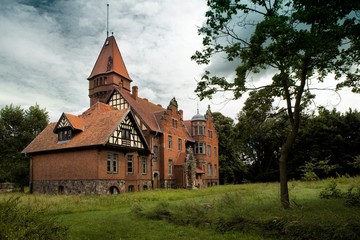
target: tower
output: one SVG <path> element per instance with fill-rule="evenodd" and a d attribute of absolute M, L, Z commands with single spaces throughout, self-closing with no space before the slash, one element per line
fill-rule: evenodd
<path fill-rule="evenodd" d="M 131 84 L 132 81 L 129 75 L 115 39 L 113 35 L 109 37 L 107 37 L 96 62 L 90 75 L 88 78 L 89 84 L 89 90 L 90 106 L 97 102 L 97 101 L 104 102 L 109 94 L 114 88 L 118 88 L 123 89 L 130 92 Z"/>

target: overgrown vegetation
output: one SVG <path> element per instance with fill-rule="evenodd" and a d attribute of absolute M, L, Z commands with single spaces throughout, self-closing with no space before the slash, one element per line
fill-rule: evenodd
<path fill-rule="evenodd" d="M 322 198 L 329 199 L 333 198 L 334 199 L 345 199 L 345 205 L 349 207 L 360 207 L 360 187 L 358 184 L 355 188 L 353 185 L 348 188 L 347 192 L 342 192 L 341 190 L 337 188 L 337 184 L 335 181 L 331 181 L 325 189 L 320 192 L 320 197 Z"/>
<path fill-rule="evenodd" d="M 61 224 L 56 218 L 45 215 L 44 209 L 39 209 L 35 206 L 25 206 L 19 204 L 19 197 L 0 201 L 0 239 L 5 240 L 25 240 L 29 239 L 36 240 L 67 239 L 67 227 Z"/>
<path fill-rule="evenodd" d="M 264 237 L 280 239 L 357 239 L 360 234 L 360 217 L 344 204 L 344 198 L 353 201 L 353 207 L 359 199 L 358 191 L 344 194 L 336 188 L 337 184 L 331 180 L 312 182 L 292 182 L 290 189 L 294 196 L 292 209 L 283 212 L 277 204 L 276 189 L 274 184 L 253 184 L 237 186 L 237 191 L 221 194 L 213 198 L 199 198 L 173 202 L 169 201 L 162 201 L 154 205 L 142 205 L 138 203 L 134 205 L 133 212 L 137 215 L 150 219 L 165 220 L 175 224 L 186 225 L 191 225 L 203 228 L 212 229 L 222 233 L 228 232 L 259 233 Z M 343 188 L 351 186 L 353 178 L 345 179 L 341 178 Z M 360 178 L 355 178 L 354 184 L 360 184 Z M 325 184 L 325 190 L 321 191 L 318 187 Z M 319 198 L 319 192 L 326 198 Z"/>
<path fill-rule="evenodd" d="M 27 109 L 24 109 L 20 106 L 14 106 L 11 104 L 0 109 L 0 182 L 4 182 L 8 181 L 13 183 L 23 191 L 24 187 L 29 184 L 29 159 L 20 152 L 48 125 L 49 117 L 45 109 L 41 109 L 39 105 L 31 106 Z"/>
<path fill-rule="evenodd" d="M 27 229 L 40 230 L 35 227 L 47 223 L 41 229 L 45 234 L 49 232 L 51 226 L 56 227 L 51 230 L 55 235 L 58 226 L 68 226 L 68 239 L 75 239 L 206 239 L 239 239 L 250 240 L 273 239 L 327 239 L 358 239 L 360 232 L 360 218 L 358 209 L 360 177 L 338 177 L 340 178 L 306 182 L 302 181 L 291 181 L 288 186 L 291 193 L 292 208 L 283 210 L 278 202 L 278 183 L 263 183 L 219 186 L 193 191 L 182 189 L 154 190 L 116 195 L 88 196 L 46 195 L 12 193 L 0 195 L 1 210 L 0 221 L 0 234 L 4 234 L 3 228 L 10 229 Z M 328 198 L 321 198 L 320 193 L 326 190 Z M 8 209 L 11 204 L 12 213 L 8 215 L 4 209 Z M 57 235 L 57 239 L 61 239 L 61 235 Z M 12 239 L 22 239 L 16 236 Z M 18 234 L 25 231 L 20 230 Z"/>

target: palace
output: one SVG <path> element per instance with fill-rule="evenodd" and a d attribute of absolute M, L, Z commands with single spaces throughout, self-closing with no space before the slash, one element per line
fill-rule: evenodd
<path fill-rule="evenodd" d="M 178 104 L 175 98 L 169 100 L 169 105 L 165 108 L 139 96 L 139 90 L 137 86 L 131 86 L 132 82 L 114 37 L 110 36 L 106 40 L 91 73 L 88 78 L 89 88 L 90 107 L 80 115 L 76 116 L 68 113 L 63 113 L 57 122 L 50 123 L 22 152 L 30 157 L 30 192 L 58 194 L 114 194 L 160 188 L 201 188 L 217 185 L 219 181 L 218 140 L 210 108 L 202 115 L 198 113 L 189 120 L 183 120 L 183 111 L 178 108 Z"/>

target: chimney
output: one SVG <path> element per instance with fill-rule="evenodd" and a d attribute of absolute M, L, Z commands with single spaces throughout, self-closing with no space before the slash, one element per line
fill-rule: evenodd
<path fill-rule="evenodd" d="M 138 87 L 137 86 L 133 86 L 132 89 L 132 95 L 135 100 L 137 99 L 138 95 Z"/>

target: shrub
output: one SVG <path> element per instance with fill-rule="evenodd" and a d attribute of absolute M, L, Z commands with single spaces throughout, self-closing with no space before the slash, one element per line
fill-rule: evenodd
<path fill-rule="evenodd" d="M 360 187 L 358 186 L 357 188 L 351 187 L 345 195 L 345 205 L 349 207 L 360 207 Z"/>
<path fill-rule="evenodd" d="M 42 210 L 40 210 L 20 205 L 19 197 L 0 201 L 0 239 L 9 240 L 15 239 L 19 240 L 32 239 L 36 240 L 47 239 L 67 239 L 67 227 L 63 226 L 59 223 L 57 219 L 46 216 Z"/>
<path fill-rule="evenodd" d="M 330 199 L 331 198 L 342 198 L 343 196 L 343 195 L 339 189 L 337 189 L 337 184 L 335 181 L 331 181 L 326 188 L 320 192 L 320 198 Z"/>

